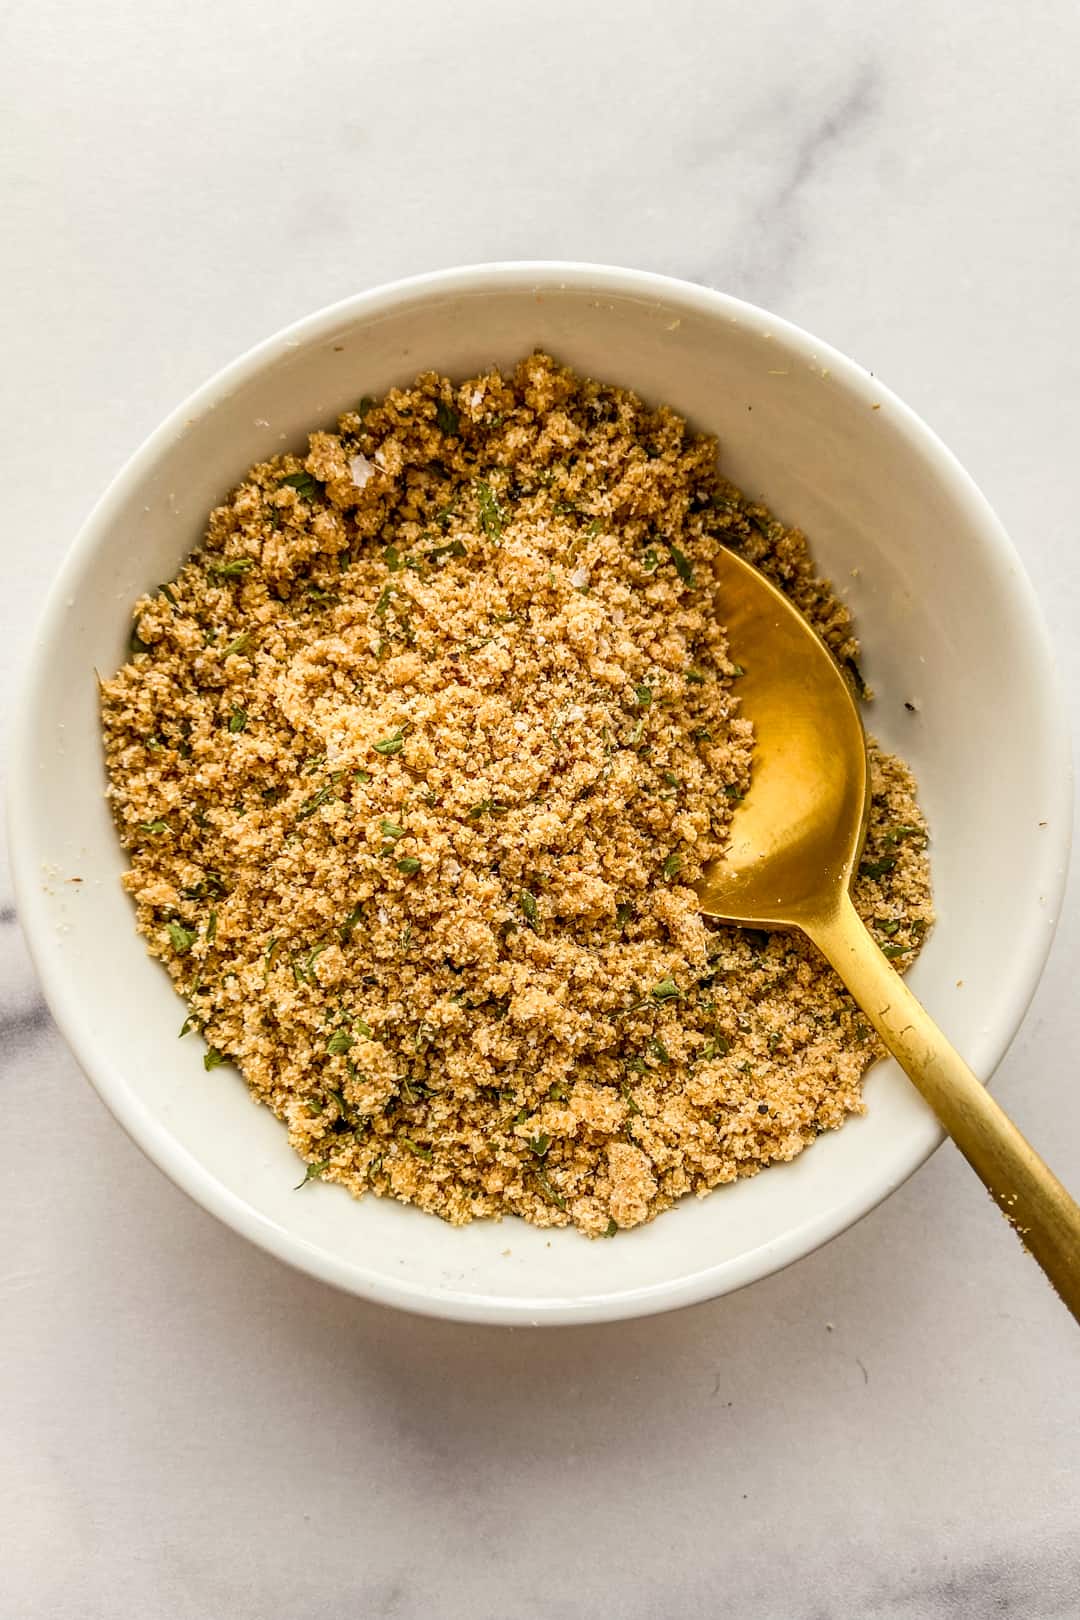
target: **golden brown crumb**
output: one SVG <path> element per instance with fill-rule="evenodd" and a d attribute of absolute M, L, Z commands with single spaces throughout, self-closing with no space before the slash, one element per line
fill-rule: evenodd
<path fill-rule="evenodd" d="M 717 475 L 715 441 L 691 434 L 680 417 L 532 355 L 508 377 L 494 371 L 459 385 L 432 373 L 310 436 L 308 455 L 260 463 L 210 519 L 205 542 L 170 585 L 137 604 L 132 658 L 101 690 L 111 806 L 132 867 L 125 879 L 151 952 L 164 963 L 210 1046 L 205 1061 L 238 1063 L 254 1096 L 282 1118 L 311 1175 L 414 1203 L 455 1223 L 508 1213 L 601 1236 L 646 1221 L 676 1200 L 788 1158 L 861 1107 L 860 1077 L 879 1049 L 865 1021 L 814 950 L 798 937 L 705 925 L 691 885 L 724 844 L 733 807 L 750 782 L 752 732 L 738 714 L 738 679 L 707 578 L 718 540 L 738 548 L 784 588 L 859 682 L 850 613 L 815 574 L 805 541 Z M 906 767 L 874 749 L 871 830 L 855 901 L 891 955 L 906 966 L 931 921 L 924 827 Z"/>

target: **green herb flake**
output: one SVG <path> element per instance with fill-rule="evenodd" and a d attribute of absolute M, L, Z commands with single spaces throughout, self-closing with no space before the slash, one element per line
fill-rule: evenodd
<path fill-rule="evenodd" d="M 672 999 L 679 999 L 682 994 L 672 977 L 665 977 L 652 987 L 650 993 L 655 1002 L 662 1003 Z"/>
<path fill-rule="evenodd" d="M 875 926 L 879 932 L 888 937 L 895 935 L 899 931 L 900 923 L 897 919 L 887 919 L 877 918 L 875 921 Z"/>
<path fill-rule="evenodd" d="M 197 930 L 190 930 L 181 923 L 174 920 L 167 923 L 167 931 L 176 955 L 185 955 L 191 948 L 195 942 L 197 935 Z"/>
<path fill-rule="evenodd" d="M 158 835 L 171 832 L 169 825 L 164 819 L 158 818 L 153 820 L 137 823 L 140 829 L 150 835 Z"/>
<path fill-rule="evenodd" d="M 522 890 L 519 896 L 519 907 L 531 927 L 535 928 L 538 921 L 538 908 L 536 898 L 527 890 Z"/>
<path fill-rule="evenodd" d="M 288 475 L 279 481 L 279 488 L 291 487 L 303 499 L 309 502 L 322 496 L 324 492 L 322 484 L 306 471 Z"/>
<path fill-rule="evenodd" d="M 222 656 L 226 659 L 232 656 L 243 654 L 249 650 L 253 642 L 253 635 L 249 632 L 244 632 L 232 641 L 224 650 Z"/>
<path fill-rule="evenodd" d="M 226 1058 L 219 1050 L 213 1047 L 209 1047 L 203 1057 L 203 1065 L 205 1070 L 209 1072 L 226 1063 Z"/>
<path fill-rule="evenodd" d="M 327 783 L 300 806 L 296 818 L 298 822 L 309 818 L 334 797 L 334 783 Z"/>
<path fill-rule="evenodd" d="M 218 914 L 215 908 L 210 911 L 206 933 L 206 942 L 208 946 L 213 943 L 216 937 L 218 922 Z"/>
<path fill-rule="evenodd" d="M 678 852 L 671 852 L 666 858 L 663 864 L 662 873 L 665 880 L 670 880 L 680 871 L 683 865 L 683 855 Z"/>
<path fill-rule="evenodd" d="M 553 1185 L 545 1172 L 541 1171 L 535 1171 L 536 1180 L 546 1198 L 564 1212 L 567 1208 L 566 1201 Z"/>
<path fill-rule="evenodd" d="M 315 984 L 317 980 L 314 975 L 315 965 L 319 956 L 329 947 L 327 941 L 312 946 L 305 956 L 301 959 L 299 952 L 294 953 L 291 962 L 294 981 L 298 986 L 302 983 Z"/>
<path fill-rule="evenodd" d="M 470 808 L 467 813 L 469 820 L 478 820 L 481 816 L 488 814 L 497 817 L 507 814 L 510 808 L 508 805 L 486 798 Z"/>
<path fill-rule="evenodd" d="M 647 572 L 654 572 L 659 565 L 659 556 L 655 548 L 651 546 L 646 548 L 644 553 L 642 565 Z"/>
<path fill-rule="evenodd" d="M 182 1039 L 193 1029 L 198 1028 L 201 1022 L 200 1016 L 194 1009 L 189 1012 L 180 1029 L 178 1038 Z"/>
<path fill-rule="evenodd" d="M 614 1238 L 618 1231 L 618 1227 L 616 1222 L 613 1217 L 609 1219 L 607 1226 L 602 1234 L 602 1238 Z"/>
<path fill-rule="evenodd" d="M 344 1029 L 337 1029 L 329 1038 L 326 1049 L 328 1054 L 334 1056 L 341 1056 L 349 1052 L 355 1043 L 353 1037 Z"/>
<path fill-rule="evenodd" d="M 477 496 L 481 526 L 488 539 L 497 540 L 501 536 L 506 520 L 506 515 L 490 485 L 482 479 L 475 479 L 474 486 Z"/>
<path fill-rule="evenodd" d="M 222 562 L 208 561 L 206 568 L 207 573 L 212 577 L 218 579 L 229 579 L 241 577 L 255 567 L 255 559 L 249 556 L 243 556 Z"/>
<path fill-rule="evenodd" d="M 198 900 L 211 897 L 225 895 L 225 886 L 221 874 L 216 871 L 207 869 L 200 880 L 192 886 L 181 891 L 184 898 Z"/>
<path fill-rule="evenodd" d="M 882 953 L 888 960 L 895 960 L 907 954 L 910 947 L 898 944 L 886 944 L 881 947 Z"/>
<path fill-rule="evenodd" d="M 309 1163 L 306 1168 L 306 1172 L 302 1181 L 293 1190 L 299 1190 L 311 1181 L 319 1178 L 324 1170 L 330 1166 L 330 1159 L 321 1161 Z"/>
<path fill-rule="evenodd" d="M 925 847 L 927 835 L 924 829 L 916 825 L 904 824 L 896 824 L 886 829 L 882 841 L 888 846 L 894 847 L 908 839 L 920 839 Z"/>
<path fill-rule="evenodd" d="M 534 1137 L 527 1139 L 527 1145 L 529 1149 L 537 1158 L 542 1159 L 546 1156 L 551 1144 L 551 1136 L 545 1132 L 540 1132 Z"/>
<path fill-rule="evenodd" d="M 432 1149 L 421 1145 L 408 1136 L 402 1135 L 399 1139 L 415 1156 L 425 1161 L 430 1162 L 433 1156 Z"/>
<path fill-rule="evenodd" d="M 458 436 L 460 429 L 460 419 L 457 411 L 451 406 L 445 402 L 440 400 L 436 408 L 436 422 L 439 429 L 445 436 Z"/>
<path fill-rule="evenodd" d="M 457 538 L 445 544 L 437 547 L 424 554 L 427 561 L 438 561 L 445 557 L 463 557 L 468 554 L 467 549 L 463 542 Z"/>
<path fill-rule="evenodd" d="M 389 819 L 383 818 L 380 822 L 380 830 L 384 838 L 395 841 L 404 836 L 404 829 Z"/>
<path fill-rule="evenodd" d="M 228 722 L 228 731 L 233 734 L 238 734 L 244 731 L 248 723 L 248 715 L 246 711 L 234 707 Z"/>
<path fill-rule="evenodd" d="M 859 870 L 860 876 L 877 879 L 889 873 L 895 868 L 896 860 L 894 856 L 886 856 L 879 859 L 865 859 L 860 863 Z"/>
<path fill-rule="evenodd" d="M 381 755 L 389 757 L 400 753 L 404 746 L 404 738 L 400 730 L 391 736 L 380 740 L 373 744 L 374 750 Z"/>
<path fill-rule="evenodd" d="M 692 588 L 694 584 L 693 568 L 686 556 L 677 546 L 669 542 L 668 547 L 672 562 L 678 576 L 687 586 Z"/>
<path fill-rule="evenodd" d="M 690 684 L 705 684 L 706 680 L 706 675 L 695 669 L 690 669 L 685 672 L 685 679 Z"/>
<path fill-rule="evenodd" d="M 712 497 L 712 506 L 726 521 L 739 516 L 741 510 L 738 504 L 726 494 L 718 493 Z"/>
<path fill-rule="evenodd" d="M 647 708 L 651 706 L 653 699 L 653 690 L 648 684 L 642 684 L 635 687 L 635 698 L 637 705 L 643 708 Z"/>
<path fill-rule="evenodd" d="M 418 858 L 409 856 L 400 859 L 395 862 L 398 871 L 406 875 L 415 875 L 421 868 L 421 863 Z"/>

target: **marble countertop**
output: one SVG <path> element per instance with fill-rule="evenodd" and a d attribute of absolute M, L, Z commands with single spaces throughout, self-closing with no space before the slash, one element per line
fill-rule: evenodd
<path fill-rule="evenodd" d="M 803 1263 L 738 1295 L 671 1316 L 609 1327 L 512 1332 L 427 1322 L 368 1307 L 284 1270 L 192 1205 L 133 1149 L 85 1084 L 47 1017 L 21 942 L 5 875 L 0 900 L 0 1049 L 5 1097 L 0 1292 L 0 1613 L 25 1620 L 95 1620 L 101 1616 L 250 1620 L 731 1616 L 746 1620 L 911 1620 L 999 1615 L 1041 1620 L 1080 1614 L 1080 1336 L 950 1146 L 861 1225 Z M 569 257 L 638 265 L 701 280 L 769 306 L 862 360 L 927 417 L 976 476 L 1017 541 L 1055 635 L 1074 723 L 1080 719 L 1080 574 L 1076 484 L 1080 313 L 1077 65 L 1080 12 L 1067 0 L 1025 8 L 845 0 L 719 0 L 382 5 L 221 0 L 213 7 L 13 0 L 6 10 L 4 352 L 6 478 L 0 652 L 8 692 L 41 598 L 74 530 L 110 474 L 169 409 L 223 362 L 294 317 L 362 287 L 417 270 L 492 258 Z M 1041 990 L 996 1082 L 998 1094 L 1066 1178 L 1080 1183 L 1080 926 L 1074 889 Z"/>

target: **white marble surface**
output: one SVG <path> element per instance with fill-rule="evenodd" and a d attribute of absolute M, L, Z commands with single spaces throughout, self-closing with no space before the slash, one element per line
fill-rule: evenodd
<path fill-rule="evenodd" d="M 106 1115 L 49 1025 L 9 907 L 0 914 L 4 1167 L 0 1182 L 0 1615 L 39 1620 L 124 1616 L 395 1620 L 668 1616 L 849 1620 L 1080 1615 L 1080 1337 L 950 1148 L 860 1226 L 806 1262 L 739 1295 L 660 1320 L 544 1333 L 459 1328 L 383 1313 L 287 1272 L 195 1209 L 140 1157 Z M 1080 14 L 1071 0 L 947 7 L 928 0 L 756 0 L 413 4 L 222 0 L 213 6 L 11 0 L 5 9 L 4 508 L 0 626 L 6 692 L 55 564 L 103 482 L 168 409 L 222 362 L 290 319 L 353 290 L 420 269 L 498 257 L 577 257 L 640 265 L 706 281 L 770 306 L 855 354 L 927 416 L 978 478 L 1017 540 L 1056 636 L 1074 721 L 1080 717 L 1077 491 Z M 996 1082 L 1001 1097 L 1074 1185 L 1080 1181 L 1080 930 L 1074 891 L 1042 990 Z"/>

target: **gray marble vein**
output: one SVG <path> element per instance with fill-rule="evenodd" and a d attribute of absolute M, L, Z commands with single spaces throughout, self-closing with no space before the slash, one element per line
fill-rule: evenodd
<path fill-rule="evenodd" d="M 777 74 L 751 86 L 733 102 L 717 101 L 688 147 L 689 176 L 713 200 L 722 235 L 693 265 L 693 278 L 729 288 L 735 286 L 763 304 L 783 296 L 798 281 L 805 244 L 828 225 L 819 204 L 823 182 L 835 171 L 841 173 L 892 138 L 894 131 L 883 122 L 888 80 L 876 50 L 860 45 L 854 63 L 830 63 L 815 74 L 788 60 L 779 65 Z M 744 182 L 747 166 L 756 172 L 758 183 L 750 187 Z"/>
<path fill-rule="evenodd" d="M 772 213 L 782 216 L 838 148 L 860 138 L 864 134 L 865 126 L 881 109 L 881 75 L 876 65 L 859 66 L 849 86 L 835 103 L 820 114 L 805 132 L 799 136 L 790 160 L 789 172 L 781 177 L 765 217 Z"/>
<path fill-rule="evenodd" d="M 29 1033 L 36 1033 L 48 1027 L 51 1021 L 44 999 L 39 996 L 25 1003 L 9 1008 L 0 1007 L 0 1041 L 17 1041 L 23 1036 Z"/>

